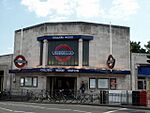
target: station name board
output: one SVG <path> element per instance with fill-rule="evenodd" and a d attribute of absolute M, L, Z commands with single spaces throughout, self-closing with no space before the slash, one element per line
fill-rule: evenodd
<path fill-rule="evenodd" d="M 74 36 L 52 36 L 52 39 L 74 39 Z"/>
<path fill-rule="evenodd" d="M 82 39 L 89 40 L 93 40 L 93 36 L 83 35 L 52 35 L 54 36 L 48 35 L 50 36 L 45 36 L 37 37 L 38 42 L 39 41 L 46 40 L 44 39 L 49 40 L 57 40 L 70 39 Z"/>
<path fill-rule="evenodd" d="M 32 68 L 30 69 L 19 69 L 9 70 L 9 73 L 39 73 L 37 72 L 46 73 L 51 73 L 55 72 L 60 73 L 92 73 L 107 74 L 120 74 L 118 75 L 123 74 L 130 74 L 130 70 L 111 70 L 113 71 L 108 70 L 94 69 L 83 69 L 69 68 Z"/>
<path fill-rule="evenodd" d="M 65 72 L 76 73 L 80 72 L 79 69 L 72 69 L 58 68 L 42 68 L 41 67 L 40 72 Z"/>

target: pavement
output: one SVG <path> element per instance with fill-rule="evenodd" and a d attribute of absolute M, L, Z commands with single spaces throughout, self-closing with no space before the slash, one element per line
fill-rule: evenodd
<path fill-rule="evenodd" d="M 150 105 L 146 106 L 139 106 L 127 105 L 117 105 L 119 106 L 115 105 L 117 106 L 113 105 L 112 106 L 110 105 L 107 106 L 114 107 L 119 107 L 126 108 L 135 109 L 139 109 L 150 110 Z"/>
<path fill-rule="evenodd" d="M 132 105 L 131 103 L 130 105 L 122 104 L 121 106 L 120 104 L 114 104 L 113 102 L 112 104 L 89 104 L 89 103 L 82 103 L 82 105 L 91 105 L 91 106 L 108 106 L 108 107 L 121 107 L 121 108 L 130 108 L 130 109 L 143 109 L 143 110 L 150 110 L 150 99 L 148 100 L 147 106 L 141 106 L 141 105 Z M 63 104 L 67 104 L 68 106 L 70 104 L 78 105 L 79 103 L 63 103 Z M 49 102 L 41 102 L 45 104 L 49 104 Z M 56 103 L 59 104 L 59 103 Z M 40 103 L 38 102 L 38 103 Z M 32 102 L 31 102 L 32 103 Z M 81 103 L 80 104 L 81 104 Z"/>
<path fill-rule="evenodd" d="M 111 105 L 110 104 L 108 105 L 99 105 L 102 106 L 117 107 L 126 108 L 135 109 L 139 109 L 150 110 L 150 100 L 148 100 L 147 106 L 142 106 L 138 105 L 140 106 L 132 105 L 113 105 L 115 104 Z"/>
<path fill-rule="evenodd" d="M 150 110 L 150 100 L 148 100 L 148 102 L 147 106 L 135 105 L 130 104 L 132 105 L 127 105 L 123 104 L 125 105 L 115 104 L 92 104 L 86 103 L 88 104 L 84 103 L 79 105 L 86 105 L 97 106 L 101 106 L 114 107 L 126 108 L 133 109 L 137 109 L 146 110 Z M 80 103 L 64 103 L 62 104 L 71 105 L 77 105 Z M 43 102 L 45 104 L 49 104 L 47 102 Z"/>
<path fill-rule="evenodd" d="M 112 104 L 87 104 L 83 103 L 83 105 L 87 105 L 96 106 L 101 106 L 114 107 L 126 108 L 133 109 L 137 109 L 146 110 L 150 110 L 150 100 L 148 100 L 148 102 L 147 106 L 135 105 L 130 104 L 132 105 L 126 105 Z M 77 104 L 76 102 L 75 104 Z M 67 103 L 66 102 L 66 104 L 67 104 Z"/>

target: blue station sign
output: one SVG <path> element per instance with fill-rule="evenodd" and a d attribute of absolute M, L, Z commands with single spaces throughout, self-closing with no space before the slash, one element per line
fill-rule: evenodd
<path fill-rule="evenodd" d="M 139 66 L 138 69 L 138 76 L 150 76 L 150 66 Z"/>
<path fill-rule="evenodd" d="M 103 74 L 130 74 L 130 71 L 128 70 L 111 70 L 113 71 L 108 70 L 96 69 L 83 69 L 69 68 L 32 68 L 30 69 L 19 69 L 9 70 L 10 73 L 39 73 L 37 72 L 46 73 L 54 73 L 52 72 L 61 73 L 88 73 Z"/>
<path fill-rule="evenodd" d="M 89 40 L 93 40 L 93 36 L 83 35 L 52 35 L 54 36 L 48 35 L 50 36 L 45 36 L 37 37 L 37 40 L 40 41 L 47 39 L 48 40 L 59 40 L 72 39 L 78 39 Z"/>

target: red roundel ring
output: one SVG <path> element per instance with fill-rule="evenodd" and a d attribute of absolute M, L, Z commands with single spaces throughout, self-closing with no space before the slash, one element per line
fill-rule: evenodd
<path fill-rule="evenodd" d="M 21 68 L 25 66 L 27 63 L 27 62 L 24 56 L 20 55 L 19 55 L 15 57 L 14 62 L 14 63 L 17 68 Z"/>
<path fill-rule="evenodd" d="M 67 50 L 68 51 L 72 51 L 72 48 L 66 44 L 62 44 L 58 45 L 55 49 L 57 51 L 61 50 L 62 48 Z M 55 56 L 56 59 L 61 62 L 65 62 L 69 60 L 71 57 L 71 56 L 62 57 L 60 56 Z"/>
<path fill-rule="evenodd" d="M 115 60 L 113 56 L 111 55 L 109 55 L 107 60 L 107 64 L 108 68 L 113 69 L 115 65 Z"/>

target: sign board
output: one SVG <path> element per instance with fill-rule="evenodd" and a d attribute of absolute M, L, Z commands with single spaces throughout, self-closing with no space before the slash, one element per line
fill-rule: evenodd
<path fill-rule="evenodd" d="M 55 56 L 56 60 L 60 61 L 61 62 L 67 62 L 71 57 L 72 56 L 74 55 L 74 52 L 70 46 L 66 44 L 61 44 L 57 46 L 53 52 L 52 50 L 52 55 Z"/>
<path fill-rule="evenodd" d="M 113 56 L 111 55 L 109 55 L 106 63 L 108 67 L 108 68 L 113 69 L 115 65 L 115 60 Z"/>
<path fill-rule="evenodd" d="M 64 40 L 51 40 L 50 42 L 49 40 L 48 47 L 48 65 L 59 66 L 78 66 L 78 40 L 68 40 L 70 41 Z"/>
<path fill-rule="evenodd" d="M 21 68 L 25 66 L 27 63 L 27 62 L 24 56 L 20 55 L 19 55 L 15 57 L 14 62 L 14 63 L 17 68 Z"/>
<path fill-rule="evenodd" d="M 62 73 L 91 73 L 106 74 L 119 74 L 119 75 L 123 74 L 127 75 L 125 74 L 130 74 L 130 71 L 128 70 L 119 70 L 121 71 L 115 70 L 112 71 L 108 70 L 104 70 L 106 71 L 99 69 L 83 69 L 69 68 L 31 68 L 29 69 L 21 69 L 21 70 L 19 69 L 9 70 L 10 73 L 38 73 L 36 72 L 49 73 L 53 72 Z"/>

